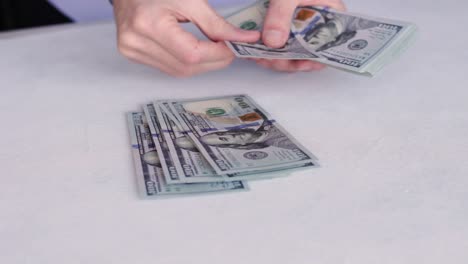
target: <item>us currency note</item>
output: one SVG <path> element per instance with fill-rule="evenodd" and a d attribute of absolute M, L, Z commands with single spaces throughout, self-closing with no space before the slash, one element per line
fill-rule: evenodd
<path fill-rule="evenodd" d="M 268 48 L 261 40 L 255 43 L 225 42 L 238 57 L 286 59 L 310 59 L 339 69 L 370 76 L 374 75 L 386 64 L 392 59 L 400 54 L 411 42 L 417 30 L 415 24 L 399 21 L 341 12 L 324 7 L 305 6 L 296 8 L 293 18 L 289 37 L 284 47 L 279 49 Z M 263 22 L 270 1 L 262 0 L 249 7 L 238 12 L 227 18 L 230 23 L 243 29 L 262 30 Z"/>
<path fill-rule="evenodd" d="M 303 47 L 291 33 L 284 47 L 277 49 L 275 49 L 268 47 L 260 40 L 256 43 L 225 42 L 238 57 L 268 58 L 283 59 L 307 59 L 317 57 Z M 245 30 L 251 30 L 262 31 L 264 18 L 266 15 L 269 4 L 269 1 L 260 1 L 255 4 L 235 14 L 228 17 L 227 21 L 236 26 Z"/>
<path fill-rule="evenodd" d="M 191 195 L 204 193 L 219 192 L 242 191 L 248 190 L 247 185 L 242 181 L 230 182 L 196 183 L 194 184 L 167 184 L 161 165 L 161 161 L 156 150 L 149 127 L 144 114 L 140 112 L 133 112 L 128 114 L 127 118 L 131 140 L 132 150 L 135 165 L 136 173 L 142 197 L 150 197 L 154 198 Z"/>
<path fill-rule="evenodd" d="M 256 180 L 271 179 L 276 178 L 285 177 L 289 176 L 292 171 L 294 171 L 312 166 L 315 164 L 304 164 L 299 166 L 296 165 L 289 168 L 283 168 L 280 170 L 276 169 L 260 170 L 255 170 L 247 172 L 239 173 L 232 173 L 224 175 L 218 175 L 218 177 L 222 176 L 224 181 L 251 180 Z M 189 145 L 190 150 L 196 148 L 198 153 L 200 152 L 191 139 L 188 135 L 189 132 L 183 130 L 183 126 L 179 123 L 184 121 L 177 119 L 177 115 L 174 113 L 170 107 L 170 103 L 163 100 L 156 102 L 155 103 L 163 113 L 165 113 L 172 122 L 171 122 L 181 134 L 178 135 L 184 135 L 186 139 L 192 141 Z M 213 170 L 211 166 L 207 160 L 200 153 L 200 159 L 203 159 L 203 162 Z M 208 177 L 204 180 L 208 181 L 212 181 L 214 179 L 212 177 Z M 191 179 L 189 178 L 186 182 L 190 182 L 197 178 Z"/>
<path fill-rule="evenodd" d="M 184 121 L 180 124 L 218 175 L 227 175 L 239 173 L 247 174 L 249 173 L 270 172 L 277 170 L 301 167 L 312 167 L 317 166 L 317 160 L 306 148 L 301 145 L 247 95 L 236 95 L 211 98 L 188 100 L 171 101 L 169 106 L 178 119 Z"/>
<path fill-rule="evenodd" d="M 187 130 L 186 132 L 180 122 L 183 122 L 178 117 L 172 110 L 172 108 L 170 108 L 170 101 L 172 100 L 159 100 L 152 103 L 156 106 L 154 107 L 159 107 L 160 110 L 167 115 L 169 119 L 173 121 L 179 130 L 179 132 L 185 135 L 187 134 Z"/>
<path fill-rule="evenodd" d="M 155 104 L 147 104 L 145 107 L 145 112 L 148 112 L 150 119 L 154 121 L 150 126 L 152 131 L 156 129 L 152 127 L 160 126 L 161 137 L 166 147 L 166 151 L 165 155 L 169 155 L 171 160 L 173 161 L 173 168 L 177 173 L 178 177 L 177 181 L 185 183 L 208 182 L 224 181 L 224 177 L 217 175 L 215 171 L 198 150 L 192 141 L 177 125 L 176 120 L 165 112 L 160 109 L 159 105 Z"/>
<path fill-rule="evenodd" d="M 152 104 L 146 104 L 143 108 L 145 116 L 147 120 L 155 146 L 161 165 L 162 170 L 168 184 L 172 184 L 183 183 L 179 172 L 176 168 L 177 166 L 174 161 L 171 155 L 164 136 L 163 135 L 161 125 L 157 119 L 156 112 Z"/>

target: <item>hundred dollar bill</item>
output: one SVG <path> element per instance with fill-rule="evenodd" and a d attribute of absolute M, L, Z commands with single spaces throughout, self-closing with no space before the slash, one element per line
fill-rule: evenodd
<path fill-rule="evenodd" d="M 295 39 L 294 35 L 290 34 L 287 42 L 284 47 L 276 49 L 268 47 L 260 40 L 256 43 L 226 42 L 227 46 L 233 51 L 236 56 L 241 57 L 263 58 L 286 59 L 303 59 L 318 58 L 306 49 Z M 234 25 L 245 30 L 252 30 L 261 31 L 263 28 L 263 22 L 269 5 L 269 1 L 257 1 L 257 3 L 234 14 L 228 17 L 227 16 L 227 21 Z"/>
<path fill-rule="evenodd" d="M 296 9 L 292 19 L 290 35 L 284 47 L 279 49 L 268 48 L 261 40 L 255 43 L 225 42 L 238 57 L 268 58 L 277 59 L 310 59 L 340 69 L 363 75 L 373 76 L 385 65 L 409 46 L 417 30 L 416 26 L 411 23 L 342 12 L 323 7 L 305 6 Z M 261 0 L 252 5 L 226 18 L 229 22 L 238 27 L 249 30 L 262 30 L 264 18 L 270 1 Z"/>
<path fill-rule="evenodd" d="M 147 104 L 144 108 L 146 114 L 151 121 L 150 126 L 153 135 L 158 135 L 158 138 L 165 147 L 162 151 L 166 157 L 168 156 L 172 164 L 171 169 L 176 176 L 171 176 L 171 181 L 178 183 L 214 182 L 219 181 L 224 181 L 222 176 L 217 175 L 215 171 L 198 150 L 195 145 L 189 137 L 181 131 L 181 130 L 177 125 L 176 121 L 165 112 L 161 111 L 160 107 L 155 104 Z"/>
<path fill-rule="evenodd" d="M 239 173 L 246 174 L 253 173 L 270 172 L 278 170 L 302 167 L 312 167 L 317 166 L 317 160 L 306 148 L 301 145 L 247 95 L 229 96 L 189 100 L 171 101 L 169 106 L 181 122 L 183 128 L 209 163 L 219 175 L 227 175 Z"/>
<path fill-rule="evenodd" d="M 170 108 L 170 101 L 172 100 L 158 100 L 153 103 L 155 107 L 159 107 L 159 108 L 175 125 L 178 129 L 178 133 L 179 132 L 187 137 L 187 131 L 185 131 L 183 126 L 182 126 L 180 122 L 183 120 L 179 120 L 178 116 L 172 111 L 172 108 Z"/>
<path fill-rule="evenodd" d="M 169 103 L 164 101 L 159 101 L 154 103 L 156 108 L 158 105 L 161 112 L 162 112 L 162 116 L 167 117 L 169 120 L 175 135 L 176 135 L 173 146 L 179 146 L 182 148 L 177 152 L 179 157 L 189 157 L 189 158 L 182 167 L 186 166 L 190 168 L 194 167 L 198 164 L 202 163 L 204 168 L 207 165 L 215 176 L 210 176 L 206 177 L 200 176 L 190 176 L 185 178 L 185 182 L 210 182 L 214 180 L 219 181 L 221 176 L 224 181 L 251 180 L 256 180 L 277 178 L 282 177 L 286 177 L 290 175 L 291 170 L 286 171 L 285 173 L 284 168 L 280 171 L 276 170 L 267 170 L 255 171 L 244 173 L 235 173 L 223 175 L 217 175 L 209 163 L 200 152 L 192 140 L 187 134 L 188 132 L 183 130 L 183 128 L 180 122 L 169 106 Z M 299 167 L 294 166 L 289 169 L 296 169 L 308 167 L 311 164 L 306 164 Z M 185 151 L 181 149 L 186 149 L 191 153 L 187 155 L 179 155 Z M 195 166 L 189 164 L 194 162 L 196 162 Z M 184 164 L 183 159 L 180 164 Z M 194 157 L 190 155 L 197 155 Z"/>
<path fill-rule="evenodd" d="M 183 183 L 180 176 L 179 172 L 180 171 L 176 169 L 176 165 L 171 155 L 168 147 L 164 137 L 163 136 L 161 127 L 159 122 L 157 119 L 156 112 L 152 104 L 148 104 L 143 107 L 144 113 L 148 123 L 155 146 L 161 165 L 167 184 L 177 184 Z"/>
<path fill-rule="evenodd" d="M 132 148 L 137 177 L 142 196 L 156 198 L 160 197 L 189 195 L 214 192 L 239 191 L 243 191 L 248 190 L 247 185 L 242 181 L 230 182 L 198 183 L 192 184 L 167 184 L 161 165 L 161 160 L 156 150 L 148 124 L 145 115 L 140 112 L 128 113 L 128 123 L 130 132 Z"/>

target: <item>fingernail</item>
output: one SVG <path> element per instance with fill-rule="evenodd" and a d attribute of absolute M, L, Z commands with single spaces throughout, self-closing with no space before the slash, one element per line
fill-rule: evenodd
<path fill-rule="evenodd" d="M 271 46 L 274 47 L 281 47 L 285 44 L 284 41 L 284 35 L 281 31 L 275 30 L 269 30 L 265 31 L 265 40 L 266 44 Z"/>

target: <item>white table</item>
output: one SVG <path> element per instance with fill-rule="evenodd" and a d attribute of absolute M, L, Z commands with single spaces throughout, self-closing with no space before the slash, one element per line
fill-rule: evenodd
<path fill-rule="evenodd" d="M 468 90 L 467 84 L 468 38 L 465 33 L 467 3 L 453 0 L 428 4 L 424 1 L 369 1 L 350 3 L 350 10 L 416 22 L 421 28 L 419 40 L 398 60 L 387 67 L 375 78 L 360 77 L 331 69 L 309 74 L 280 74 L 261 69 L 247 61 L 238 61 L 228 69 L 189 79 L 174 79 L 149 68 L 131 63 L 118 55 L 114 44 L 115 34 L 113 24 L 77 25 L 40 33 L 32 32 L 0 40 L 0 118 L 2 125 L 0 132 L 0 263 L 11 264 L 101 263 L 224 264 L 255 263 L 284 264 L 466 263 L 468 256 Z M 151 99 L 193 97 L 247 92 L 270 112 L 321 160 L 322 168 L 296 173 L 290 177 L 267 181 L 251 182 L 251 192 L 160 200 L 142 200 L 138 198 L 125 114 Z"/>

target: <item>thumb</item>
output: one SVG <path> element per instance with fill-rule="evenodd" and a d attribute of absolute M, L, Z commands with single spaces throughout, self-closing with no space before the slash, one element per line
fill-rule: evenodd
<path fill-rule="evenodd" d="M 268 46 L 275 48 L 280 48 L 285 44 L 289 36 L 292 18 L 295 10 L 298 5 L 321 5 L 330 7 L 342 11 L 346 10 L 342 0 L 271 0 L 267 14 L 265 18 L 263 34 L 262 38 L 264 43 Z"/>
<path fill-rule="evenodd" d="M 291 20 L 294 12 L 298 4 L 297 0 L 288 1 L 280 0 L 271 0 L 264 23 L 262 39 L 265 44 L 273 48 L 281 48 L 286 42 L 289 36 L 291 24 Z"/>
<path fill-rule="evenodd" d="M 225 41 L 252 42 L 256 42 L 260 37 L 260 32 L 254 31 L 243 30 L 232 25 L 228 22 L 222 17 L 211 7 L 206 2 L 200 6 L 199 1 L 196 8 L 191 10 L 196 10 L 192 15 L 193 19 L 192 22 L 196 24 L 202 31 L 207 37 L 214 41 Z"/>

